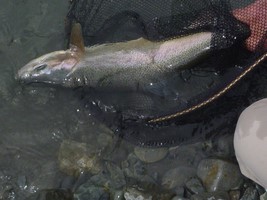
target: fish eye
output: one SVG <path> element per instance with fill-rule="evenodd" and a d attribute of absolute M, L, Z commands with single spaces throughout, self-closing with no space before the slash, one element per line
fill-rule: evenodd
<path fill-rule="evenodd" d="M 33 70 L 40 71 L 46 68 L 47 66 L 47 64 L 43 64 L 38 66 Z"/>

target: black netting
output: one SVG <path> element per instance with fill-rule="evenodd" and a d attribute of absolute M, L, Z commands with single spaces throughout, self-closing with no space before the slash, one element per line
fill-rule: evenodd
<path fill-rule="evenodd" d="M 204 128 L 199 125 L 211 124 L 212 113 L 221 109 L 214 107 L 203 109 L 203 105 L 207 104 L 223 94 L 237 82 L 240 78 L 261 61 L 262 56 L 266 53 L 267 21 L 267 1 L 261 0 L 254 1 L 226 0 L 143 0 L 73 0 L 68 15 L 68 24 L 70 28 L 72 23 L 81 23 L 86 46 L 92 46 L 96 44 L 122 42 L 142 37 L 152 41 L 161 41 L 207 31 L 212 33 L 211 47 L 212 51 L 203 59 L 193 62 L 189 67 L 185 67 L 157 79 L 150 84 L 137 91 L 122 91 L 111 90 L 99 91 L 95 88 L 84 87 L 81 89 L 87 106 L 94 114 L 102 119 L 123 137 L 137 144 L 158 146 L 175 144 L 183 142 L 196 136 L 201 136 Z M 222 108 L 221 112 L 235 109 L 236 104 L 232 102 L 232 107 L 221 100 L 216 102 L 221 104 Z M 175 130 L 170 126 L 163 126 L 171 120 L 175 123 Z M 196 113 L 193 108 L 199 105 L 201 111 Z M 149 120 L 155 120 L 161 124 L 149 123 Z M 190 110 L 184 114 L 175 115 L 186 110 Z M 216 123 L 218 128 L 223 123 Z M 181 118 L 172 120 L 177 116 Z M 206 114 L 204 119 L 203 114 Z"/>

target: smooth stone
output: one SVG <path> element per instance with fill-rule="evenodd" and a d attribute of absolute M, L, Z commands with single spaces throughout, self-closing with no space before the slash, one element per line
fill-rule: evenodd
<path fill-rule="evenodd" d="M 92 151 L 88 148 L 86 143 L 81 143 L 69 140 L 66 140 L 62 142 L 62 143 L 59 150 L 59 155 L 58 157 L 60 170 L 65 173 L 71 176 L 75 176 L 78 177 L 81 172 L 86 171 L 90 172 L 90 173 L 94 174 L 98 173 L 101 169 L 98 156 L 97 157 L 97 152 Z"/>
<path fill-rule="evenodd" d="M 192 166 L 197 166 L 200 160 L 198 159 L 203 159 L 205 156 L 206 158 L 205 153 L 203 149 L 204 148 L 203 146 L 204 144 L 199 142 L 199 143 L 183 145 L 178 146 L 174 147 L 171 147 L 169 150 L 168 158 L 177 161 L 183 165 Z"/>
<path fill-rule="evenodd" d="M 114 197 L 111 199 L 116 200 L 124 200 L 124 192 L 122 191 L 114 191 L 114 194 L 112 196 Z"/>
<path fill-rule="evenodd" d="M 126 160 L 125 160 L 121 163 L 122 169 L 124 173 L 125 177 L 138 180 L 143 182 L 147 182 L 154 183 L 155 181 L 155 179 L 149 175 L 147 174 L 147 170 L 145 164 L 140 160 L 139 160 L 135 154 L 131 153 L 132 154 L 129 154 Z"/>
<path fill-rule="evenodd" d="M 97 174 L 91 177 L 90 180 L 94 185 L 102 186 L 103 187 L 108 187 L 106 188 L 111 189 L 115 190 L 123 188 L 126 184 L 126 182 L 125 177 L 123 172 L 118 166 L 113 163 L 107 161 L 105 164 L 105 168 L 102 173 Z"/>
<path fill-rule="evenodd" d="M 234 147 L 233 142 L 233 138 L 235 137 L 231 134 L 232 135 L 224 135 L 220 137 L 217 141 L 218 141 L 217 146 L 217 148 L 218 152 L 224 156 L 226 156 L 231 157 L 235 155 Z"/>
<path fill-rule="evenodd" d="M 190 179 L 185 183 L 186 188 L 190 191 L 188 192 L 191 192 L 193 194 L 199 194 L 205 192 L 205 190 L 201 182 L 198 178 L 195 177 Z"/>
<path fill-rule="evenodd" d="M 110 179 L 112 183 L 112 187 L 116 188 L 116 189 L 124 187 L 126 184 L 126 182 L 124 174 L 121 168 L 115 164 L 111 162 L 106 162 L 105 164 L 110 177 Z"/>
<path fill-rule="evenodd" d="M 153 163 L 162 160 L 166 156 L 168 152 L 168 148 L 151 148 L 135 147 L 134 150 L 135 155 L 142 161 L 148 163 Z"/>
<path fill-rule="evenodd" d="M 27 200 L 73 200 L 73 195 L 71 191 L 70 190 L 58 189 L 48 189 L 46 190 L 41 190 L 30 196 Z"/>
<path fill-rule="evenodd" d="M 174 188 L 175 194 L 178 196 L 184 196 L 185 194 L 185 188 L 181 186 L 177 186 L 179 187 Z"/>
<path fill-rule="evenodd" d="M 108 200 L 110 199 L 109 195 L 106 191 L 104 187 L 95 186 L 89 181 L 80 186 L 74 193 L 74 199 L 77 200 Z"/>
<path fill-rule="evenodd" d="M 230 200 L 239 200 L 240 199 L 240 195 L 241 195 L 239 190 L 231 190 L 233 191 L 229 191 Z"/>
<path fill-rule="evenodd" d="M 259 195 L 259 194 L 256 188 L 251 186 L 249 187 L 245 190 L 245 191 L 243 195 L 240 199 L 241 200 L 255 200 L 260 198 Z"/>
<path fill-rule="evenodd" d="M 191 200 L 230 200 L 230 199 L 227 192 L 211 192 L 209 193 L 205 192 L 207 193 L 196 194 L 191 196 L 190 199 Z"/>
<path fill-rule="evenodd" d="M 267 200 L 267 192 L 266 192 L 260 196 L 260 200 Z"/>
<path fill-rule="evenodd" d="M 189 200 L 189 199 L 182 197 L 178 196 L 173 197 L 171 200 Z"/>
<path fill-rule="evenodd" d="M 169 200 L 176 195 L 173 191 L 169 190 L 167 190 L 161 187 L 156 183 L 151 183 L 135 181 L 132 180 L 132 181 L 127 182 L 128 187 L 126 188 L 125 195 L 130 198 L 143 199 L 149 199 L 152 197 L 153 200 Z"/>
<path fill-rule="evenodd" d="M 110 134 L 104 133 L 100 133 L 97 138 L 97 142 L 99 145 L 100 146 L 104 148 L 102 149 L 104 149 L 113 143 L 113 138 Z"/>
<path fill-rule="evenodd" d="M 199 163 L 197 171 L 197 174 L 200 179 L 208 192 L 221 191 L 228 191 L 231 189 L 235 189 L 239 187 L 243 180 L 243 178 L 239 169 L 238 165 L 235 164 L 230 162 L 219 159 L 204 159 Z"/>
<path fill-rule="evenodd" d="M 152 195 L 148 194 L 145 194 L 145 193 L 134 188 L 127 188 L 127 190 L 124 194 L 124 196 L 125 200 L 152 200 Z"/>
<path fill-rule="evenodd" d="M 196 175 L 196 169 L 189 167 L 181 166 L 173 169 L 171 169 L 165 173 L 162 179 L 162 183 L 161 184 L 164 188 L 168 189 L 172 189 L 176 187 L 180 187 L 185 185 L 186 181 L 188 181 L 188 180 Z"/>

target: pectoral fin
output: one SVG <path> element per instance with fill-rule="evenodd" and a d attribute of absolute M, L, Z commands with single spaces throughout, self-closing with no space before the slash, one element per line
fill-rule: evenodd
<path fill-rule="evenodd" d="M 72 26 L 72 28 L 70 38 L 70 48 L 75 47 L 82 52 L 84 52 L 85 51 L 84 42 L 82 34 L 82 29 L 80 24 L 78 23 L 74 23 Z"/>

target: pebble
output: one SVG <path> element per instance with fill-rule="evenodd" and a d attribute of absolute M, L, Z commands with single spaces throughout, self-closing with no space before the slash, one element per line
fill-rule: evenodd
<path fill-rule="evenodd" d="M 220 137 L 217 141 L 217 151 L 223 156 L 227 157 L 231 157 L 235 155 L 235 153 L 233 143 L 233 137 L 234 135 L 232 134 L 230 135 L 224 135 Z"/>
<path fill-rule="evenodd" d="M 121 191 L 117 190 L 119 191 L 114 191 L 113 196 L 112 194 L 113 198 L 111 199 L 116 200 L 124 200 L 124 195 L 123 191 Z"/>
<path fill-rule="evenodd" d="M 197 170 L 197 174 L 200 179 L 208 192 L 221 191 L 228 191 L 231 189 L 235 189 L 239 187 L 243 180 L 243 178 L 239 169 L 238 165 L 235 164 L 230 162 L 219 159 L 203 159 L 199 164 Z"/>
<path fill-rule="evenodd" d="M 190 193 L 195 194 L 199 194 L 205 192 L 205 190 L 201 182 L 198 178 L 195 177 L 190 179 L 185 183 L 186 188 L 188 189 Z"/>
<path fill-rule="evenodd" d="M 198 159 L 203 159 L 205 155 L 204 154 L 202 150 L 203 146 L 203 143 L 197 143 L 193 144 L 183 145 L 180 146 L 172 147 L 169 149 L 169 153 L 168 157 L 174 161 L 179 161 L 181 164 L 190 166 L 188 165 L 194 166 L 198 164 L 200 160 Z"/>
<path fill-rule="evenodd" d="M 167 189 L 172 189 L 176 187 L 184 186 L 186 182 L 188 180 L 196 175 L 196 171 L 194 168 L 185 166 L 180 166 L 176 168 L 170 170 L 165 173 L 162 179 L 162 186 Z"/>
<path fill-rule="evenodd" d="M 100 166 L 98 158 L 97 153 L 92 151 L 88 149 L 86 143 L 81 143 L 69 140 L 66 140 L 62 142 L 62 143 L 59 150 L 59 154 L 58 158 L 59 162 L 59 166 L 62 172 L 66 173 L 70 176 L 74 176 L 78 177 L 81 172 L 86 171 L 90 172 L 94 174 L 98 173 L 100 170 Z"/>
<path fill-rule="evenodd" d="M 142 161 L 148 163 L 153 163 L 162 160 L 168 153 L 168 148 L 151 148 L 135 147 L 134 150 L 135 155 Z"/>
<path fill-rule="evenodd" d="M 267 200 L 267 192 L 266 192 L 260 196 L 260 200 Z"/>
<path fill-rule="evenodd" d="M 88 182 L 80 186 L 74 193 L 74 199 L 77 200 L 109 200 L 109 195 L 105 190 L 105 188 L 97 186 L 94 186 L 89 180 Z"/>
<path fill-rule="evenodd" d="M 259 195 L 259 194 L 256 188 L 252 186 L 251 186 L 247 188 L 244 193 L 240 200 L 256 200 L 260 198 Z"/>
<path fill-rule="evenodd" d="M 196 194 L 191 196 L 190 200 L 230 200 L 230 199 L 227 192 L 209 192 L 211 193 L 206 193 Z"/>
<path fill-rule="evenodd" d="M 174 195 L 171 191 L 163 190 L 163 189 L 156 186 L 156 184 L 155 186 L 149 189 L 145 187 L 142 187 L 142 185 L 140 185 L 136 186 L 127 188 L 124 194 L 124 196 L 125 200 L 155 200 L 171 200 Z"/>
<path fill-rule="evenodd" d="M 125 176 L 124 175 L 122 171 L 118 166 L 113 163 L 109 162 L 106 162 L 105 164 L 105 168 L 102 173 L 99 173 L 91 177 L 90 180 L 94 185 L 103 186 L 101 187 L 106 187 L 109 189 L 115 190 L 123 188 L 126 184 Z"/>
<path fill-rule="evenodd" d="M 182 197 L 178 196 L 173 197 L 171 200 L 189 200 L 189 199 Z"/>
<path fill-rule="evenodd" d="M 41 190 L 35 193 L 28 198 L 26 199 L 29 200 L 73 200 L 73 195 L 71 191 L 70 190 L 56 189 L 48 189 L 46 190 Z"/>
<path fill-rule="evenodd" d="M 148 194 L 145 194 L 145 193 L 134 188 L 127 188 L 127 190 L 124 194 L 124 196 L 125 200 L 152 200 L 152 195 Z"/>
<path fill-rule="evenodd" d="M 233 200 L 239 200 L 240 198 L 240 191 L 238 190 L 233 190 L 229 192 L 230 199 Z"/>
<path fill-rule="evenodd" d="M 121 164 L 124 175 L 128 178 L 135 179 L 143 182 L 154 183 L 155 181 L 155 179 L 151 177 L 151 176 L 147 174 L 147 170 L 145 165 L 142 161 L 138 159 L 136 155 L 131 153 L 131 154 L 128 155 L 127 159 L 122 162 Z"/>
<path fill-rule="evenodd" d="M 112 180 L 112 187 L 117 188 L 115 189 L 121 188 L 126 185 L 126 182 L 124 174 L 120 167 L 119 167 L 113 163 L 111 162 L 106 162 L 106 167 L 110 177 L 110 180 Z"/>

